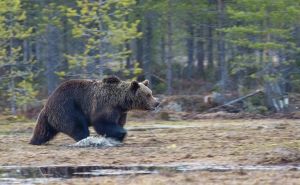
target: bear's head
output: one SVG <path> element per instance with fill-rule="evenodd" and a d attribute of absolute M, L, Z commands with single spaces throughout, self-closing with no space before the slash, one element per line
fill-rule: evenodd
<path fill-rule="evenodd" d="M 157 98 L 153 97 L 151 89 L 147 86 L 149 86 L 149 82 L 150 81 L 146 80 L 142 82 L 132 81 L 130 84 L 129 91 L 127 97 L 126 96 L 126 101 L 128 105 L 129 109 L 145 110 L 152 111 L 156 109 L 159 105 L 160 104 Z"/>

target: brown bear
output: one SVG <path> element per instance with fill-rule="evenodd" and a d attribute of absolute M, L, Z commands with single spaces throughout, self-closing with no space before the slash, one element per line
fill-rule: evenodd
<path fill-rule="evenodd" d="M 101 135 L 122 141 L 126 135 L 127 131 L 123 128 L 126 122 L 127 112 L 132 109 L 147 110 L 154 110 L 159 104 L 158 100 L 152 96 L 152 92 L 148 87 L 149 81 L 147 80 L 140 83 L 136 81 L 128 82 L 122 81 L 117 77 L 113 76 L 105 78 L 101 81 L 93 80 L 72 80 L 62 83 L 50 96 L 38 117 L 37 122 L 30 144 L 36 145 L 40 145 L 45 143 L 52 139 L 57 133 L 61 132 L 66 134 L 71 137 L 76 141 L 81 140 L 89 136 L 89 126 L 93 126 L 96 132 Z"/>

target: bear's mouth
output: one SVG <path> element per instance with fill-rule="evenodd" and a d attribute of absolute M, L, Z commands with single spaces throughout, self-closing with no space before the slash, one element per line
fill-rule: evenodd
<path fill-rule="evenodd" d="M 147 108 L 144 110 L 151 111 L 156 111 L 160 104 L 159 102 L 155 102 L 154 105 L 151 106 L 151 105 Z"/>
<path fill-rule="evenodd" d="M 153 111 L 157 108 L 155 107 L 147 107 L 149 108 L 145 108 L 144 110 L 149 111 Z"/>
<path fill-rule="evenodd" d="M 152 111 L 156 111 L 158 108 L 158 106 L 154 107 L 151 107 L 145 110 Z"/>

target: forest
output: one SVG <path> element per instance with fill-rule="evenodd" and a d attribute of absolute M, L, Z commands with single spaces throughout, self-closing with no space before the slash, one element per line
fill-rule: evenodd
<path fill-rule="evenodd" d="M 299 184 L 300 178 L 300 0 L 0 0 L 0 184 L 35 184 L 68 185 L 72 184 L 107 185 L 158 185 L 241 184 L 252 185 L 263 184 L 282 185 Z"/>
<path fill-rule="evenodd" d="M 269 110 L 280 112 L 284 111 L 290 95 L 300 91 L 300 22 L 300 0 L 177 0 L 67 0 L 63 1 L 55 0 L 0 0 L 0 110 L 2 114 L 10 114 L 14 115 L 24 112 L 42 103 L 60 83 L 69 79 L 101 79 L 106 76 L 115 75 L 124 80 L 135 79 L 139 80 L 148 79 L 155 94 L 174 95 L 201 95 L 216 93 L 223 95 L 232 94 L 239 96 L 258 90 L 263 90 L 264 94 L 263 105 Z"/>

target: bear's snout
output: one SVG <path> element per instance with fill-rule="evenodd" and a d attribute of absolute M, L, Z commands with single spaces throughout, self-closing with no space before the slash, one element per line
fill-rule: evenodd
<path fill-rule="evenodd" d="M 150 110 L 153 111 L 160 105 L 160 101 L 159 103 L 158 98 L 153 98 L 153 101 L 152 101 Z"/>
<path fill-rule="evenodd" d="M 154 106 L 155 108 L 159 106 L 160 104 L 159 100 L 158 102 L 157 100 L 154 104 Z"/>

